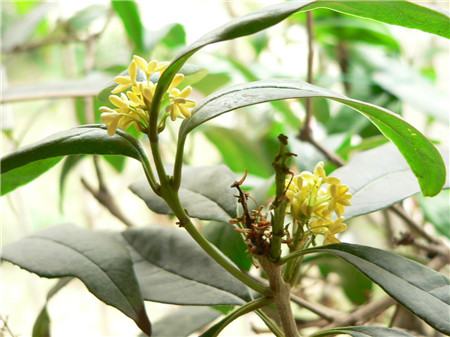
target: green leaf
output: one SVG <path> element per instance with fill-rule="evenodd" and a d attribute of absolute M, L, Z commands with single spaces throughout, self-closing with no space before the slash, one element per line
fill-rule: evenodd
<path fill-rule="evenodd" d="M 436 329 L 445 334 L 450 334 L 450 322 L 444 313 L 450 312 L 450 280 L 443 275 L 427 267 L 416 262 L 386 251 L 366 246 L 351 244 L 334 244 L 316 248 L 308 249 L 307 252 L 328 253 L 340 257 L 357 268 L 385 290 L 390 295 L 412 312 Z"/>
<path fill-rule="evenodd" d="M 46 298 L 46 302 L 44 306 L 41 310 L 33 326 L 32 337 L 51 337 L 50 327 L 51 323 L 47 308 L 48 303 L 51 298 L 72 280 L 69 276 L 68 278 L 63 278 L 58 280 L 58 281 L 49 291 Z"/>
<path fill-rule="evenodd" d="M 418 179 L 422 192 L 427 196 L 436 195 L 441 189 L 445 181 L 445 165 L 439 152 L 433 144 L 418 130 L 398 116 L 386 109 L 368 103 L 343 96 L 319 87 L 297 81 L 281 80 L 273 80 L 271 81 L 261 81 L 233 86 L 206 97 L 194 110 L 191 118 L 184 120 L 180 129 L 179 137 L 184 138 L 193 129 L 207 121 L 230 111 L 243 107 L 273 100 L 296 98 L 321 97 L 330 99 L 344 104 L 356 110 L 366 117 L 389 139 L 395 144 L 405 158 Z"/>
<path fill-rule="evenodd" d="M 319 337 L 332 336 L 340 334 L 347 334 L 353 337 L 414 337 L 405 331 L 399 329 L 393 328 L 389 328 L 373 326 L 353 326 L 351 327 L 340 327 L 327 330 L 316 333 L 310 337 Z"/>
<path fill-rule="evenodd" d="M 212 220 L 226 222 L 231 218 L 236 217 L 236 211 L 237 203 L 233 190 L 230 186 L 235 181 L 235 177 L 226 166 L 220 165 L 219 166 L 187 167 L 183 168 L 183 177 L 179 194 L 181 203 L 191 217 L 198 218 L 204 220 Z M 165 214 L 172 214 L 171 210 L 162 198 L 155 194 L 150 188 L 146 180 L 142 180 L 134 183 L 130 186 L 131 191 L 143 199 L 149 208 L 156 213 Z"/>
<path fill-rule="evenodd" d="M 433 224 L 437 231 L 443 235 L 450 239 L 450 202 L 449 204 L 450 196 L 450 191 L 444 191 L 432 198 L 420 198 L 419 201 L 423 211 L 425 219 Z M 448 184 L 449 189 L 450 188 L 450 184 Z"/>
<path fill-rule="evenodd" d="M 59 157 L 40 160 L 38 160 L 24 165 L 14 170 L 5 173 L 2 171 L 3 167 L 0 167 L 1 176 L 0 177 L 1 186 L 0 191 L 0 195 L 4 195 L 23 185 L 24 185 L 34 180 L 57 164 L 57 163 L 63 158 Z M 3 166 L 3 161 L 0 161 L 0 165 Z"/>
<path fill-rule="evenodd" d="M 121 20 L 128 36 L 129 40 L 133 42 L 134 47 L 137 53 L 142 53 L 145 51 L 144 36 L 144 28 L 141 19 L 138 6 L 134 0 L 121 1 L 119 0 L 112 0 L 111 4 L 113 9 Z"/>
<path fill-rule="evenodd" d="M 239 130 L 213 126 L 209 126 L 203 130 L 203 134 L 210 140 L 220 153 L 224 163 L 226 165 L 235 172 L 242 172 L 246 171 L 250 174 L 266 178 L 272 176 L 273 170 L 271 163 L 274 158 L 270 158 L 261 145 L 261 141 L 254 141 L 248 138 L 245 133 L 240 132 Z"/>
<path fill-rule="evenodd" d="M 108 135 L 105 127 L 98 125 L 87 125 L 70 129 L 53 135 L 35 144 L 23 148 L 0 159 L 0 170 L 2 182 L 2 195 L 30 181 L 38 176 L 57 163 L 64 155 L 97 154 L 108 154 L 121 155 L 131 157 L 141 161 L 145 160 L 145 153 L 137 141 L 133 138 L 123 132 L 119 131 L 113 136 Z"/>
<path fill-rule="evenodd" d="M 166 337 L 170 336 L 187 337 L 201 329 L 205 326 L 213 321 L 220 316 L 219 312 L 209 307 L 193 306 L 185 306 L 172 313 L 167 315 L 153 325 L 153 332 L 152 337 Z"/>
<path fill-rule="evenodd" d="M 42 310 L 40 312 L 33 326 L 32 335 L 32 337 L 49 337 L 51 336 L 50 329 L 50 318 L 47 310 L 47 306 L 44 306 Z"/>
<path fill-rule="evenodd" d="M 396 148 L 391 144 L 386 144 L 374 149 L 357 154 L 344 166 L 334 171 L 331 175 L 340 178 L 344 184 L 348 185 L 352 194 L 352 205 L 346 208 L 344 216 L 348 219 L 357 216 L 373 212 L 387 207 L 420 192 L 420 188 L 415 178 L 413 173 L 407 163 Z M 442 148 L 440 152 L 445 159 L 447 167 L 447 180 L 443 188 L 450 188 L 450 176 L 448 152 L 446 149 Z M 362 174 L 354 174 L 359 171 Z"/>
<path fill-rule="evenodd" d="M 42 277 L 57 278 L 71 276 L 80 279 L 97 298 L 109 305 L 114 307 L 135 321 L 142 331 L 151 335 L 151 326 L 145 311 L 144 305 L 133 269 L 133 265 L 126 247 L 111 233 L 94 232 L 76 227 L 72 225 L 62 225 L 53 227 L 37 233 L 5 246 L 2 253 L 2 259 L 17 265 L 26 270 L 37 274 Z"/>
<path fill-rule="evenodd" d="M 339 276 L 342 289 L 347 297 L 352 303 L 360 305 L 366 302 L 370 297 L 373 286 L 372 281 L 350 264 L 346 263 L 340 259 L 334 257 L 326 256 L 326 257 L 317 259 L 317 264 L 323 276 L 326 276 L 330 273 L 334 272 Z"/>
<path fill-rule="evenodd" d="M 134 264 L 134 268 L 144 299 L 157 302 L 186 305 L 195 305 L 240 304 L 244 303 L 244 299 L 249 299 L 249 293 L 247 287 L 233 277 L 223 269 L 208 255 L 200 248 L 186 232 L 177 228 L 151 227 L 144 229 L 133 229 L 125 231 L 123 235 L 128 244 Z"/>
<path fill-rule="evenodd" d="M 421 30 L 450 38 L 449 20 L 448 15 L 433 9 L 407 1 L 382 1 L 376 2 L 354 1 L 347 2 L 337 1 L 291 1 L 267 7 L 242 17 L 235 18 L 226 24 L 211 31 L 192 44 L 183 49 L 167 68 L 159 81 L 154 95 L 153 108 L 158 108 L 163 94 L 167 91 L 172 79 L 185 62 L 196 52 L 207 45 L 257 33 L 280 22 L 296 12 L 313 10 L 319 8 L 326 8 L 346 14 L 358 16 L 383 22 Z"/>
<path fill-rule="evenodd" d="M 242 270 L 248 271 L 252 265 L 252 260 L 248 252 L 247 247 L 241 235 L 237 232 L 236 232 L 231 224 L 222 222 L 212 222 L 204 227 L 203 232 L 204 236 L 227 256 Z"/>

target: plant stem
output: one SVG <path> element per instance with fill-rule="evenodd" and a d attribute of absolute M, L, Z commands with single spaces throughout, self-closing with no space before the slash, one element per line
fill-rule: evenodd
<path fill-rule="evenodd" d="M 313 72 L 314 50 L 313 42 L 314 38 L 314 24 L 311 10 L 306 13 L 307 18 L 307 22 L 306 26 L 307 30 L 308 45 L 307 68 L 307 82 L 313 84 Z M 313 111 L 313 103 L 312 98 L 306 98 L 305 103 L 306 116 L 301 130 L 300 129 L 299 138 L 302 139 L 308 139 L 312 131 L 311 128 L 311 122 Z"/>
<path fill-rule="evenodd" d="M 252 289 L 262 294 L 270 295 L 270 289 L 269 289 L 238 268 L 233 264 L 212 244 L 200 233 L 190 219 L 181 205 L 177 193 L 170 188 L 168 190 L 166 186 L 162 186 L 162 192 L 161 196 L 163 197 L 178 219 L 180 226 L 185 228 L 186 230 L 205 252 L 227 271 L 242 282 Z"/>
<path fill-rule="evenodd" d="M 281 266 L 270 261 L 263 257 L 259 259 L 262 267 L 268 276 L 274 302 L 277 308 L 284 332 L 286 337 L 299 337 L 295 320 L 292 311 L 290 301 L 290 286 L 284 282 L 281 272 Z"/>
<path fill-rule="evenodd" d="M 273 261 L 278 261 L 281 255 L 281 245 L 284 234 L 284 222 L 287 205 L 287 200 L 285 196 L 285 185 L 286 177 L 289 172 L 289 168 L 286 163 L 290 155 L 287 148 L 287 137 L 280 134 L 278 137 L 280 144 L 280 148 L 279 153 L 272 165 L 275 170 L 276 196 L 272 206 L 274 210 L 274 214 L 272 218 L 272 238 L 270 255 Z"/>

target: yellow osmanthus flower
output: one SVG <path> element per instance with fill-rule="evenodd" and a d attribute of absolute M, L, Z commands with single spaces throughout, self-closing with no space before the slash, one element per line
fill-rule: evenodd
<path fill-rule="evenodd" d="M 345 230 L 346 226 L 343 222 L 343 216 L 345 207 L 351 204 L 351 194 L 348 187 L 340 182 L 339 178 L 331 177 L 327 177 L 322 161 L 315 166 L 313 173 L 308 171 L 304 171 L 290 179 L 286 181 L 287 187 L 286 196 L 289 201 L 290 211 L 293 218 L 300 226 L 306 227 L 305 233 L 309 233 L 312 235 L 324 235 L 324 244 L 336 243 L 340 241 L 334 236 Z"/>
<path fill-rule="evenodd" d="M 196 103 L 192 100 L 188 98 L 192 92 L 192 88 L 189 86 L 181 90 L 174 88 L 170 89 L 169 94 L 170 103 L 167 108 L 167 112 L 169 113 L 172 120 L 175 120 L 178 116 L 183 116 L 188 119 L 191 115 L 191 110 L 195 107 Z"/>
<path fill-rule="evenodd" d="M 168 63 L 154 60 L 147 61 L 140 56 L 134 55 L 128 67 L 128 74 L 115 77 L 114 81 L 118 84 L 111 92 L 109 100 L 115 108 L 105 107 L 101 107 L 101 119 L 107 127 L 109 135 L 114 135 L 118 128 L 125 130 L 132 125 L 136 126 L 139 131 L 146 132 L 149 126 L 149 111 L 154 95 L 157 81 L 168 66 Z M 192 92 L 192 88 L 188 86 L 181 90 L 177 88 L 184 79 L 184 74 L 177 73 L 170 84 L 168 90 L 165 94 L 169 103 L 166 108 L 167 114 L 163 116 L 164 120 L 169 114 L 173 121 L 178 117 L 190 118 L 192 108 L 196 105 L 195 101 L 189 98 Z"/>

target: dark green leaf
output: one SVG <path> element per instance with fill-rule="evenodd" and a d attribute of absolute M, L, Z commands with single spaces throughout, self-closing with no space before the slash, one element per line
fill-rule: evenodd
<path fill-rule="evenodd" d="M 209 307 L 193 306 L 185 306 L 170 314 L 164 317 L 153 325 L 153 337 L 170 337 L 168 336 L 187 337 L 196 332 L 220 316 L 219 312 Z"/>
<path fill-rule="evenodd" d="M 93 232 L 70 225 L 60 225 L 37 233 L 5 246 L 2 253 L 2 259 L 15 264 L 26 270 L 37 274 L 42 277 L 57 278 L 70 276 L 79 278 L 94 295 L 102 301 L 116 308 L 135 321 L 142 331 L 150 335 L 151 328 L 133 269 L 133 265 L 126 247 L 111 233 Z"/>
<path fill-rule="evenodd" d="M 1 166 L 0 169 L 1 173 L 0 180 L 1 182 L 0 195 L 6 194 L 21 186 L 26 184 L 34 180 L 57 164 L 62 158 L 60 157 L 56 157 L 35 161 L 30 163 L 26 163 L 22 166 L 10 171 L 3 173 Z M 3 165 L 3 160 L 1 160 L 0 165 Z"/>
<path fill-rule="evenodd" d="M 235 177 L 226 166 L 221 165 L 219 166 L 191 167 L 187 167 L 183 169 L 183 177 L 179 193 L 182 206 L 187 210 L 188 214 L 192 217 L 204 220 L 212 220 L 226 222 L 231 218 L 235 217 L 237 204 L 234 192 L 230 186 L 235 181 Z M 163 214 L 172 214 L 172 212 L 163 199 L 154 193 L 150 188 L 146 180 L 141 180 L 131 185 L 130 189 L 143 200 L 152 211 Z"/>
<path fill-rule="evenodd" d="M 351 159 L 349 163 L 333 172 L 332 176 L 338 177 L 344 183 L 349 186 L 353 195 L 352 200 L 352 205 L 346 208 L 345 215 L 347 219 L 360 215 L 370 213 L 389 206 L 420 192 L 420 188 L 415 178 L 413 173 L 404 159 L 396 148 L 391 144 L 386 144 L 374 149 L 357 154 Z M 443 188 L 450 188 L 450 177 L 448 153 L 447 149 L 442 149 L 440 154 L 444 157 L 447 167 L 447 180 Z M 359 171 L 362 174 L 354 174 Z"/>
<path fill-rule="evenodd" d="M 213 126 L 209 126 L 203 130 L 204 135 L 211 141 L 218 150 L 222 156 L 223 161 L 229 168 L 235 172 L 242 172 L 246 171 L 250 174 L 262 177 L 271 177 L 273 170 L 271 163 L 274 158 L 270 158 L 261 145 L 261 141 L 254 141 L 248 138 L 245 133 L 240 132 L 239 130 Z"/>
<path fill-rule="evenodd" d="M 386 251 L 366 246 L 351 244 L 335 244 L 309 249 L 309 252 L 323 252 L 338 256 L 352 264 L 385 290 L 391 296 L 416 315 L 441 332 L 450 334 L 450 322 L 444 313 L 448 313 L 450 309 L 450 280 L 443 275 L 431 269 L 416 262 Z"/>
<path fill-rule="evenodd" d="M 373 326 L 354 326 L 352 327 L 340 327 L 318 332 L 310 337 L 319 337 L 332 336 L 340 334 L 347 334 L 353 337 L 414 337 L 405 331 L 398 329 L 389 328 Z"/>
<path fill-rule="evenodd" d="M 121 1 L 119 0 L 112 0 L 112 8 L 117 14 L 120 18 L 126 31 L 129 40 L 133 42 L 134 47 L 139 54 L 145 51 L 144 38 L 144 28 L 142 24 L 138 6 L 134 0 Z"/>
<path fill-rule="evenodd" d="M 244 303 L 243 299 L 249 299 L 248 290 L 245 285 L 238 281 L 223 269 L 193 241 L 186 232 L 178 228 L 151 227 L 144 229 L 128 230 L 123 233 L 124 238 L 128 242 L 134 264 L 134 268 L 144 299 L 152 301 L 175 304 L 202 305 L 231 304 L 240 304 Z"/>
<path fill-rule="evenodd" d="M 227 256 L 239 267 L 243 270 L 248 271 L 252 265 L 252 260 L 248 252 L 247 247 L 241 235 L 237 232 L 236 232 L 231 224 L 222 222 L 212 222 L 204 227 L 203 234 L 204 236 Z"/>
<path fill-rule="evenodd" d="M 421 189 L 426 196 L 436 195 L 441 189 L 445 181 L 445 165 L 439 152 L 433 144 L 418 130 L 398 116 L 388 110 L 371 104 L 346 97 L 319 87 L 297 81 L 278 80 L 261 81 L 234 86 L 218 92 L 205 98 L 195 109 L 191 118 L 185 120 L 180 130 L 180 137 L 185 137 L 191 130 L 209 120 L 235 109 L 268 101 L 292 98 L 322 97 L 334 100 L 351 107 L 365 116 L 389 139 L 395 144 L 405 158 L 418 179 Z"/>
<path fill-rule="evenodd" d="M 420 198 L 419 201 L 425 216 L 426 220 L 432 223 L 438 232 L 450 239 L 450 191 L 443 191 L 438 195 L 432 198 Z M 450 189 L 450 183 L 446 186 Z"/>
<path fill-rule="evenodd" d="M 113 136 L 109 136 L 103 126 L 97 125 L 86 125 L 55 134 L 33 145 L 28 146 L 21 149 L 4 157 L 0 161 L 1 165 L 0 170 L 2 181 L 2 194 L 4 194 L 36 177 L 52 166 L 65 155 L 96 154 L 110 154 L 128 156 L 140 160 L 145 160 L 145 153 L 135 139 L 123 132 L 119 131 Z M 27 175 L 22 177 L 22 173 Z"/>

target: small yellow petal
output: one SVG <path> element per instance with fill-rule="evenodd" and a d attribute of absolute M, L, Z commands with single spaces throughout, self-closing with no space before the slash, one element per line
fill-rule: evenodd
<path fill-rule="evenodd" d="M 134 55 L 133 58 L 137 65 L 142 71 L 146 72 L 148 64 L 146 60 L 143 58 L 137 55 Z"/>

